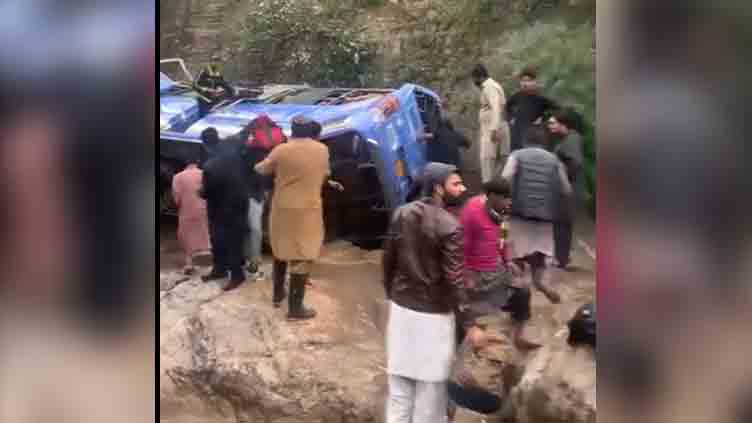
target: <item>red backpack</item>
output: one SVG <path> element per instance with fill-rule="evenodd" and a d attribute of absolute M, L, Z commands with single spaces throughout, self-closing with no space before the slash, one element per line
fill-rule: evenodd
<path fill-rule="evenodd" d="M 272 120 L 265 114 L 261 114 L 249 123 L 250 132 L 246 145 L 251 148 L 259 148 L 270 151 L 277 146 L 287 140 L 282 129 Z"/>

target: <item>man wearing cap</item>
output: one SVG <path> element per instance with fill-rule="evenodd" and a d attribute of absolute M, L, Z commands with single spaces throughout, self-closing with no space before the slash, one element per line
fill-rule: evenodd
<path fill-rule="evenodd" d="M 386 337 L 388 362 L 389 396 L 387 407 L 387 423 L 432 423 L 445 421 L 447 406 L 447 385 L 454 356 L 456 324 L 454 312 L 464 299 L 462 232 L 458 220 L 445 209 L 459 202 L 466 189 L 455 165 L 428 163 L 422 176 L 422 199 L 399 207 L 393 215 L 384 248 L 383 268 L 385 290 L 390 303 L 390 314 Z"/>
<path fill-rule="evenodd" d="M 309 319 L 316 316 L 316 312 L 303 306 L 306 286 L 313 262 L 319 257 L 324 238 L 323 208 L 321 193 L 322 185 L 326 184 L 330 187 L 341 190 L 343 186 L 330 180 L 329 153 L 328 148 L 318 140 L 322 129 L 320 124 L 300 116 L 293 119 L 291 137 L 289 141 L 273 149 L 268 157 L 254 167 L 257 172 L 263 175 L 274 175 L 274 193 L 272 197 L 270 220 L 270 239 L 274 257 L 273 278 L 274 287 L 273 300 L 275 306 L 279 307 L 287 295 L 284 286 L 286 272 L 290 271 L 290 286 L 288 319 L 295 320 Z"/>
<path fill-rule="evenodd" d="M 206 115 L 212 107 L 227 98 L 235 95 L 234 89 L 225 79 L 219 64 L 219 55 L 214 55 L 211 63 L 201 70 L 195 80 L 194 87 L 199 95 L 199 109 L 202 116 Z"/>
<path fill-rule="evenodd" d="M 217 54 L 212 57 L 212 62 L 203 69 L 202 69 L 196 79 L 196 88 L 203 94 L 213 99 L 217 98 L 220 95 L 230 95 L 234 92 L 232 88 L 225 80 L 219 63 L 220 58 Z"/>

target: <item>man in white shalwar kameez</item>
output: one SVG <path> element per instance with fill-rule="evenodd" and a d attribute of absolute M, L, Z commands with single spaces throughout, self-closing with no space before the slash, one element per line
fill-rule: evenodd
<path fill-rule="evenodd" d="M 464 296 L 462 234 L 457 218 L 445 210 L 447 206 L 456 205 L 465 188 L 455 166 L 430 162 L 426 167 L 422 180 L 424 198 L 401 207 L 394 213 L 384 250 L 384 284 L 390 303 L 390 317 L 386 335 L 389 385 L 386 423 L 445 423 L 447 416 L 447 384 L 454 358 L 456 329 L 454 311 Z"/>
<path fill-rule="evenodd" d="M 475 84 L 481 91 L 479 116 L 480 136 L 478 148 L 482 183 L 488 182 L 498 175 L 510 152 L 510 131 L 504 115 L 506 100 L 505 92 L 498 82 L 489 77 L 488 71 L 484 65 L 478 63 L 472 72 L 472 77 Z"/>

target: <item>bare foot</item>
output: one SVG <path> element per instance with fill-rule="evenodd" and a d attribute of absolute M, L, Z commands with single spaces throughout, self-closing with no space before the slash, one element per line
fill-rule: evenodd
<path fill-rule="evenodd" d="M 541 348 L 543 346 L 538 343 L 530 341 L 520 336 L 515 337 L 514 344 L 517 349 L 523 351 L 530 351 Z"/>

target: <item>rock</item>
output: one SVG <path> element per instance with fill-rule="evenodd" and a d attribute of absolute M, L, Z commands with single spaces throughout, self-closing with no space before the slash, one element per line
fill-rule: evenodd
<path fill-rule="evenodd" d="M 160 292 L 170 291 L 180 284 L 189 280 L 191 278 L 179 273 L 171 272 L 173 273 L 160 274 Z"/>
<path fill-rule="evenodd" d="M 512 374 L 516 370 L 518 374 L 508 375 L 507 382 L 515 384 L 508 396 L 503 414 L 519 423 L 567 422 L 572 423 L 594 423 L 596 419 L 596 364 L 594 352 L 587 348 L 571 348 L 558 339 L 556 343 L 548 345 L 530 357 L 527 362 L 517 369 L 510 369 Z M 514 380 L 521 376 L 520 381 Z"/>
<path fill-rule="evenodd" d="M 280 423 L 345 421 L 350 422 L 375 422 L 382 414 L 384 392 L 382 335 L 373 327 L 363 325 L 356 328 L 343 325 L 342 306 L 316 289 L 309 290 L 308 300 L 319 312 L 317 319 L 307 322 L 287 323 L 284 309 L 273 309 L 271 302 L 271 283 L 267 280 L 247 283 L 231 293 L 223 293 L 217 283 L 202 283 L 197 276 L 178 284 L 173 283 L 181 278 L 174 274 L 162 274 L 160 278 L 160 289 L 167 287 L 160 299 L 160 413 L 168 414 L 178 421 L 181 412 L 212 422 L 261 422 Z"/>

